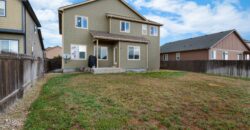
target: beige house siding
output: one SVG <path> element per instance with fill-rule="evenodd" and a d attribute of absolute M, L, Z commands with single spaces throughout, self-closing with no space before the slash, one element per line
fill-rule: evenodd
<path fill-rule="evenodd" d="M 126 42 L 120 42 L 120 54 L 121 54 L 120 56 L 121 60 L 120 58 L 120 63 L 122 68 L 133 69 L 138 69 L 140 68 L 147 69 L 147 46 L 146 44 L 142 44 Z M 140 48 L 140 60 L 129 60 L 128 57 L 128 46 L 139 46 Z"/>
<path fill-rule="evenodd" d="M 0 17 L 0 29 L 5 29 L 18 30 L 22 30 L 22 11 L 23 5 L 21 0 L 6 0 L 6 17 Z"/>
<path fill-rule="evenodd" d="M 122 20 L 112 19 L 111 24 L 111 33 L 114 33 L 127 35 L 138 36 L 142 36 L 148 39 L 151 43 L 150 42 L 148 46 L 149 54 L 149 70 L 155 70 L 159 68 L 160 66 L 160 59 L 159 55 L 160 53 L 160 34 L 160 28 L 158 27 L 159 32 L 158 36 L 150 36 L 150 27 L 153 25 L 147 25 L 147 35 L 142 35 L 142 25 L 144 24 L 135 22 L 130 22 L 130 33 L 120 32 L 120 22 L 125 20 Z"/>
<path fill-rule="evenodd" d="M 0 34 L 0 39 L 3 40 L 18 40 L 19 46 L 18 44 L 19 52 L 20 54 L 24 54 L 24 39 L 23 35 L 19 35 L 7 34 Z"/>
<path fill-rule="evenodd" d="M 102 67 L 112 67 L 114 65 L 113 62 L 113 51 L 114 45 L 117 45 L 115 43 L 111 44 L 109 43 L 107 43 L 103 42 L 105 43 L 100 42 L 99 45 L 99 47 L 108 47 L 108 59 L 106 60 L 99 60 L 99 66 Z"/>
<path fill-rule="evenodd" d="M 107 13 L 115 14 L 133 18 L 135 19 L 142 20 L 142 18 L 140 17 L 127 7 L 123 4 L 117 0 L 101 0 L 99 1 L 80 6 L 64 10 L 62 16 L 62 32 L 63 50 L 63 54 L 70 54 L 70 49 L 71 44 L 87 45 L 87 60 L 89 55 L 93 55 L 94 48 L 95 44 L 93 41 L 92 37 L 89 32 L 89 30 L 94 30 L 108 32 L 112 29 L 112 33 L 137 36 L 142 36 L 142 23 L 130 22 L 132 24 L 131 29 L 131 33 L 120 33 L 120 20 L 112 19 L 111 26 L 110 29 L 109 20 L 106 16 Z M 144 36 L 152 42 L 149 45 L 149 63 L 149 68 L 152 70 L 158 70 L 160 66 L 160 59 L 159 55 L 160 53 L 159 36 L 155 37 L 147 35 L 148 36 Z M 72 69 L 82 67 L 87 67 L 88 60 L 77 61 L 75 60 L 71 60 L 66 63 L 63 58 L 62 64 L 63 68 L 68 69 Z M 113 54 L 113 48 L 119 45 L 116 43 L 108 44 L 109 48 L 109 61 L 99 61 L 99 67 L 110 67 L 114 66 L 113 59 L 114 59 Z M 75 26 L 75 19 L 76 15 L 88 17 L 88 29 L 77 29 Z M 139 64 L 138 67 L 134 66 L 133 63 L 127 63 L 125 66 L 121 63 L 120 66 L 127 68 L 137 68 L 141 66 L 145 68 L 146 64 L 144 65 Z M 126 56 L 127 56 L 127 51 L 122 50 L 120 54 Z M 99 41 L 99 45 L 102 46 L 102 41 Z M 149 26 L 148 27 L 148 35 L 149 33 Z M 120 63 L 123 59 L 120 59 Z"/>
<path fill-rule="evenodd" d="M 32 45 L 33 47 L 33 55 L 36 57 L 41 57 L 41 58 L 43 57 L 43 53 L 39 38 L 38 32 L 39 31 L 35 32 L 35 27 L 36 25 L 31 17 L 27 11 L 26 12 L 26 52 L 28 55 L 32 55 Z"/>
<path fill-rule="evenodd" d="M 37 57 L 43 57 L 43 52 L 41 44 L 39 38 L 38 31 L 35 35 L 34 30 L 35 23 L 26 9 L 22 0 L 6 0 L 6 16 L 4 17 L 0 17 L 0 30 L 3 31 L 0 35 L 0 39 L 4 39 L 17 40 L 19 41 L 19 53 L 24 54 L 24 53 L 30 55 L 32 54 L 32 46 L 34 46 L 34 56 Z M 17 32 L 20 34 L 10 34 L 6 33 L 5 35 L 5 30 L 10 31 Z M 26 41 L 26 46 L 25 44 Z"/>

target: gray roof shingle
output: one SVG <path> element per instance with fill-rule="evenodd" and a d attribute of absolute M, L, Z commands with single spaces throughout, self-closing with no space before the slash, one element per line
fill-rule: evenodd
<path fill-rule="evenodd" d="M 134 36 L 126 35 L 115 34 L 106 32 L 98 31 L 91 30 L 89 31 L 93 38 L 107 40 L 123 41 L 131 42 L 144 43 L 148 43 L 151 42 L 147 39 L 143 37 Z"/>
<path fill-rule="evenodd" d="M 208 49 L 225 37 L 231 33 L 235 31 L 236 30 L 228 30 L 230 31 L 226 31 L 202 36 L 188 39 L 172 42 L 164 44 L 166 45 L 161 46 L 161 53 L 168 53 L 175 52 L 188 51 L 195 50 Z"/>

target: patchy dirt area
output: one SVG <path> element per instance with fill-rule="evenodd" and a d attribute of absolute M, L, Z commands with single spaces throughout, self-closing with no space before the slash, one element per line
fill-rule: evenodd
<path fill-rule="evenodd" d="M 25 121 L 28 114 L 28 109 L 29 111 L 30 106 L 37 98 L 38 97 L 42 87 L 50 78 L 55 76 L 58 74 L 48 74 L 43 78 L 38 80 L 33 87 L 27 89 L 25 92 L 23 99 L 17 100 L 15 103 L 5 110 L 5 113 L 0 113 L 0 130 L 19 130 L 23 128 L 24 122 Z"/>

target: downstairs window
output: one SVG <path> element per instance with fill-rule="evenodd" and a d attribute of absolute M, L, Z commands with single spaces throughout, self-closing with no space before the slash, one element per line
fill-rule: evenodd
<path fill-rule="evenodd" d="M 128 60 L 140 60 L 140 47 L 138 46 L 128 46 Z"/>
<path fill-rule="evenodd" d="M 86 60 L 87 52 L 87 47 L 84 45 L 76 45 L 72 44 L 71 47 L 71 59 L 74 60 Z"/>
<path fill-rule="evenodd" d="M 16 53 L 20 52 L 18 50 L 18 40 L 0 40 L 0 51 L 7 52 Z"/>

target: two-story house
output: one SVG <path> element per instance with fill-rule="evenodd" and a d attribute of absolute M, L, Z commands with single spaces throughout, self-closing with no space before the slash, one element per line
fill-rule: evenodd
<path fill-rule="evenodd" d="M 88 59 L 90 55 L 97 56 L 97 68 L 107 68 L 105 67 L 121 68 L 126 70 L 135 69 L 154 70 L 158 70 L 160 66 L 160 28 L 161 24 L 149 20 L 144 17 L 122 0 L 88 0 L 84 2 L 59 8 L 59 24 L 60 34 L 62 34 L 63 50 L 64 57 L 70 57 L 70 61 L 63 60 L 63 70 L 75 70 L 81 67 L 88 67 Z"/>
<path fill-rule="evenodd" d="M 28 0 L 0 0 L 0 52 L 4 51 L 5 52 L 10 52 L 14 53 L 31 55 L 31 56 L 43 58 L 44 54 L 43 51 L 44 49 L 43 40 L 40 28 L 41 28 L 41 25 L 34 12 Z"/>

